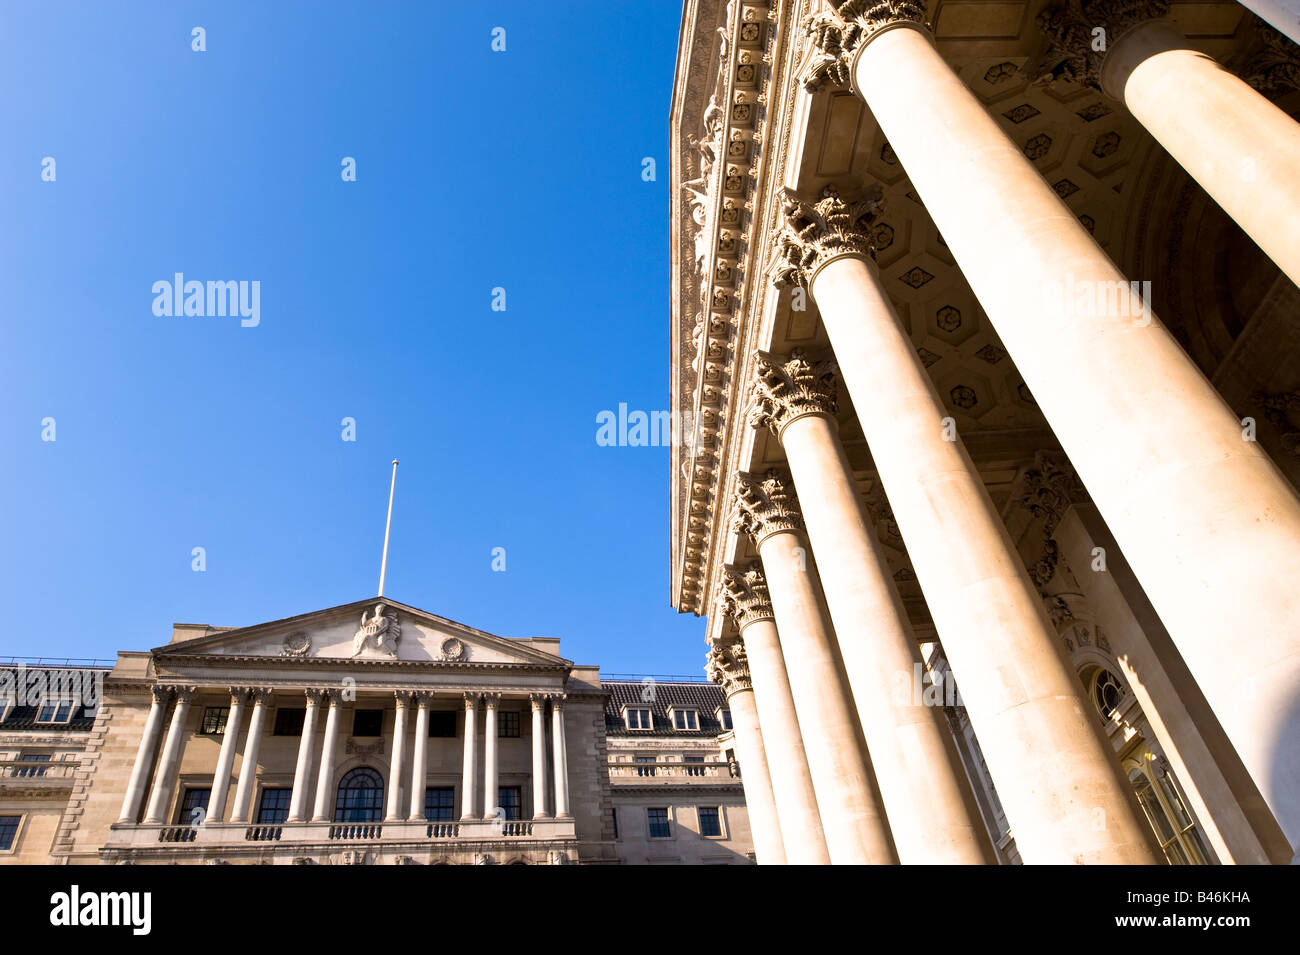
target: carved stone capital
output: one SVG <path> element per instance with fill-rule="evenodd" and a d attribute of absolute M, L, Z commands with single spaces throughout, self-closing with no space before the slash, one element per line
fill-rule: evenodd
<path fill-rule="evenodd" d="M 501 694 L 498 692 L 489 692 L 482 695 L 485 708 L 491 708 L 495 709 L 499 706 L 501 699 Z"/>
<path fill-rule="evenodd" d="M 252 692 L 250 688 L 238 686 L 230 686 L 228 689 L 231 699 L 232 705 L 243 704 L 247 702 Z"/>
<path fill-rule="evenodd" d="M 306 688 L 304 692 L 306 699 L 306 705 L 309 707 L 317 707 L 325 698 L 326 691 L 320 688 Z"/>
<path fill-rule="evenodd" d="M 166 705 L 171 696 L 172 688 L 164 685 L 155 685 L 150 688 L 151 695 L 153 702 L 162 705 Z"/>
<path fill-rule="evenodd" d="M 547 698 L 546 694 L 538 693 L 533 693 L 529 695 L 530 707 L 533 712 L 541 712 L 544 708 Z"/>
<path fill-rule="evenodd" d="M 792 484 L 786 476 L 774 469 L 760 476 L 743 473 L 738 475 L 735 509 L 733 515 L 733 525 L 736 531 L 749 535 L 756 547 L 770 535 L 784 531 L 802 531 L 803 523 Z"/>
<path fill-rule="evenodd" d="M 395 692 L 396 707 L 401 708 L 407 708 L 413 705 L 414 699 L 414 695 L 413 691 L 399 690 Z"/>
<path fill-rule="evenodd" d="M 774 619 L 774 613 L 765 576 L 757 564 L 744 567 L 725 565 L 722 571 L 718 606 L 721 611 L 731 617 L 738 629 L 742 630 L 751 623 Z"/>
<path fill-rule="evenodd" d="M 844 202 L 834 184 L 828 184 L 815 202 L 809 203 L 787 188 L 783 204 L 783 225 L 775 240 L 772 260 L 767 271 L 772 282 L 779 288 L 794 286 L 808 288 L 817 270 L 834 258 L 851 255 L 874 260 L 874 232 L 872 226 L 884 211 L 883 187 L 876 182 L 865 192 L 862 198 L 851 202 Z"/>
<path fill-rule="evenodd" d="M 767 428 L 779 437 L 787 425 L 804 415 L 824 415 L 833 419 L 837 409 L 836 363 L 832 360 L 811 361 L 803 349 L 795 348 L 786 361 L 760 353 L 757 360 L 756 379 L 752 389 L 748 415 L 749 425 L 756 429 Z"/>
<path fill-rule="evenodd" d="M 549 698 L 552 706 L 553 711 L 558 711 L 562 709 L 566 698 L 566 694 L 561 692 L 549 694 Z"/>
<path fill-rule="evenodd" d="M 254 687 L 249 690 L 250 696 L 255 705 L 269 706 L 273 702 L 274 696 L 274 689 L 267 687 Z"/>
<path fill-rule="evenodd" d="M 480 695 L 478 692 L 463 692 L 463 703 L 466 711 L 472 711 L 476 709 Z"/>
<path fill-rule="evenodd" d="M 1101 69 L 1107 54 L 1125 32 L 1148 21 L 1163 18 L 1168 10 L 1168 0 L 1055 0 L 1039 13 L 1036 22 L 1045 42 L 1042 51 L 1021 68 L 1035 83 L 1071 82 L 1102 90 Z"/>
<path fill-rule="evenodd" d="M 197 686 L 189 685 L 180 685 L 172 687 L 177 704 L 189 704 L 198 690 Z"/>
<path fill-rule="evenodd" d="M 705 671 L 709 680 L 722 687 L 728 699 L 738 692 L 752 689 L 752 681 L 743 639 L 724 644 L 720 643 L 711 647 L 706 662 Z"/>
<path fill-rule="evenodd" d="M 811 15 L 805 20 L 804 28 L 817 50 L 801 80 L 807 91 L 816 92 L 831 86 L 846 86 L 851 83 L 853 62 L 858 53 L 873 36 L 889 25 L 901 22 L 914 22 L 928 27 L 924 0 L 829 0 L 830 11 Z"/>

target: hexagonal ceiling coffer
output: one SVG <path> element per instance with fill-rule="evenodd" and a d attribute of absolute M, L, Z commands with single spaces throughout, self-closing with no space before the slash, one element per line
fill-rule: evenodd
<path fill-rule="evenodd" d="M 952 333 L 956 331 L 961 327 L 962 319 L 960 311 L 956 308 L 952 306 L 945 306 L 936 311 L 936 324 L 938 328 L 947 333 Z"/>

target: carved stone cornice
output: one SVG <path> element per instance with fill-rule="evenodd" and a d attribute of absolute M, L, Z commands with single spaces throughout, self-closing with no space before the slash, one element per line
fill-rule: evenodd
<path fill-rule="evenodd" d="M 872 225 L 884 210 L 883 187 L 876 182 L 857 200 L 845 203 L 834 184 L 827 184 L 816 202 L 808 203 L 790 189 L 785 190 L 783 209 L 783 225 L 774 242 L 774 251 L 767 271 L 772 282 L 779 288 L 794 286 L 808 288 L 816 271 L 833 259 L 848 255 L 874 260 L 874 232 Z"/>
<path fill-rule="evenodd" d="M 767 428 L 779 438 L 785 427 L 798 418 L 807 415 L 823 415 L 833 419 L 838 408 L 836 374 L 838 365 L 831 359 L 812 361 L 803 349 L 797 348 L 792 350 L 787 360 L 760 353 L 757 360 L 756 375 L 748 411 L 748 420 L 751 427 L 758 429 Z"/>
<path fill-rule="evenodd" d="M 889 25 L 901 22 L 915 22 L 928 27 L 924 0 L 828 0 L 831 10 L 808 16 L 803 27 L 817 50 L 801 79 L 805 89 L 815 93 L 831 86 L 847 86 L 851 84 L 853 64 L 856 55 L 874 35 Z"/>
<path fill-rule="evenodd" d="M 738 473 L 733 526 L 736 531 L 748 535 L 756 546 L 773 534 L 786 531 L 803 531 L 803 522 L 792 484 L 788 477 L 774 468 L 757 477 L 747 473 Z"/>
<path fill-rule="evenodd" d="M 752 681 L 743 640 L 736 640 L 732 642 L 712 645 L 706 660 L 705 672 L 709 680 L 722 687 L 728 700 L 736 693 L 753 689 Z"/>
<path fill-rule="evenodd" d="M 765 576 L 757 563 L 745 567 L 727 565 L 722 568 L 718 606 L 721 611 L 731 617 L 738 629 L 742 630 L 750 624 L 764 620 L 774 620 L 774 613 Z"/>
<path fill-rule="evenodd" d="M 1035 83 L 1072 82 L 1101 91 L 1101 68 L 1108 52 L 1127 31 L 1146 22 L 1164 17 L 1168 10 L 1168 0 L 1055 0 L 1037 15 L 1036 23 L 1044 40 L 1044 49 L 1021 68 Z"/>

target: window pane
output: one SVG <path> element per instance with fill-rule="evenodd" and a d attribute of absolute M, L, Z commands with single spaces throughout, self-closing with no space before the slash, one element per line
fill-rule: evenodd
<path fill-rule="evenodd" d="M 456 713 L 452 711 L 429 711 L 429 738 L 456 738 Z"/>
<path fill-rule="evenodd" d="M 668 838 L 670 834 L 667 808 L 647 808 L 649 832 L 650 838 Z"/>
<path fill-rule="evenodd" d="M 721 836 L 719 809 L 715 807 L 702 807 L 698 809 L 700 834 L 704 836 Z"/>
<path fill-rule="evenodd" d="M 381 736 L 384 711 L 380 709 L 359 709 L 354 712 L 353 730 L 351 734 L 355 737 L 376 737 Z"/>
<path fill-rule="evenodd" d="M 497 725 L 498 737 L 509 738 L 520 738 L 520 713 L 507 711 L 497 713 Z"/>
<path fill-rule="evenodd" d="M 21 820 L 21 816 L 0 816 L 0 851 L 6 851 L 12 849 L 18 828 Z"/>
<path fill-rule="evenodd" d="M 288 817 L 291 793 L 291 788 L 267 788 L 262 791 L 257 818 L 258 824 L 279 824 L 285 822 Z"/>
<path fill-rule="evenodd" d="M 435 822 L 447 822 L 454 821 L 453 810 L 454 789 L 450 787 L 431 787 L 425 789 L 425 800 L 424 813 L 426 821 Z"/>
<path fill-rule="evenodd" d="M 273 735 L 280 736 L 301 736 L 305 715 L 305 708 L 282 708 L 277 708 L 273 730 Z"/>
<path fill-rule="evenodd" d="M 200 732 L 204 735 L 224 735 L 229 711 L 229 707 L 205 707 Z"/>
<path fill-rule="evenodd" d="M 182 825 L 201 825 L 205 818 L 211 792 L 210 788 L 189 788 L 185 790 L 177 822 Z"/>
<path fill-rule="evenodd" d="M 383 778 L 374 770 L 362 767 L 350 771 L 340 782 L 337 794 L 334 822 L 364 823 L 369 822 L 378 822 L 382 820 Z"/>
<path fill-rule="evenodd" d="M 521 818 L 521 787 L 499 787 L 499 800 L 498 804 L 503 811 L 503 819 L 508 820 L 517 820 Z"/>

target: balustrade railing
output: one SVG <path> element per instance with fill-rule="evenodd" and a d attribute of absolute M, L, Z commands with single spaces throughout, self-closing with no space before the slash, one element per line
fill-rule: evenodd
<path fill-rule="evenodd" d="M 329 839 L 334 840 L 360 840 L 379 839 L 382 835 L 382 824 L 342 824 L 340 825 L 331 825 L 329 831 Z"/>

